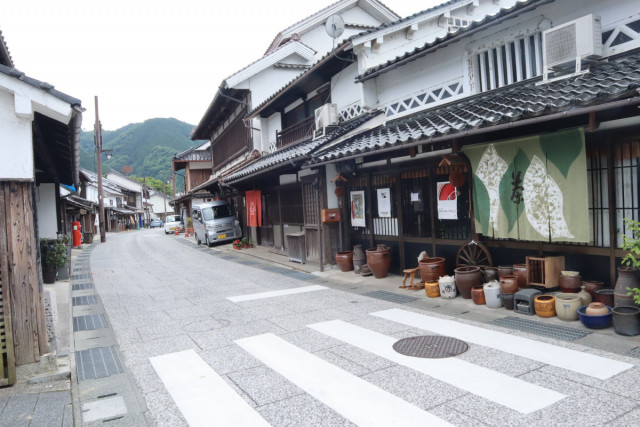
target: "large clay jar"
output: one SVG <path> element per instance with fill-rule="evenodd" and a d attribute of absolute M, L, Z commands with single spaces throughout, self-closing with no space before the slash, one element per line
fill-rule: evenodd
<path fill-rule="evenodd" d="M 640 309 L 636 307 L 621 306 L 613 308 L 613 321 L 614 329 L 617 334 L 628 336 L 633 336 L 640 335 Z"/>
<path fill-rule="evenodd" d="M 366 256 L 367 264 L 370 270 L 373 274 L 375 278 L 379 279 L 387 276 L 389 268 L 391 264 L 391 256 L 390 249 L 377 250 L 379 249 L 366 249 Z"/>
<path fill-rule="evenodd" d="M 555 308 L 555 297 L 551 295 L 537 295 L 534 300 L 534 306 L 536 314 L 540 317 L 552 317 L 556 315 Z"/>
<path fill-rule="evenodd" d="M 456 297 L 456 287 L 455 280 L 453 276 L 446 276 L 446 275 L 439 278 L 439 285 L 441 297 L 444 299 L 452 299 Z"/>
<path fill-rule="evenodd" d="M 507 275 L 501 277 L 499 281 L 501 290 L 501 293 L 506 294 L 513 294 L 518 291 L 518 285 L 516 276 L 511 275 Z"/>
<path fill-rule="evenodd" d="M 498 266 L 498 277 L 501 278 L 504 276 L 512 276 L 513 274 L 513 268 L 512 266 L 508 266 L 502 265 L 504 266 Z"/>
<path fill-rule="evenodd" d="M 605 288 L 596 290 L 594 299 L 596 302 L 600 302 L 607 306 L 612 307 L 614 306 L 614 290 L 609 288 Z"/>
<path fill-rule="evenodd" d="M 444 276 L 446 275 L 445 266 L 445 258 L 439 257 L 434 257 L 432 258 L 425 258 L 419 261 L 419 268 L 421 280 L 424 282 L 438 281 L 440 277 Z"/>
<path fill-rule="evenodd" d="M 636 276 L 636 269 L 632 267 L 618 267 L 618 277 L 614 291 L 614 303 L 616 307 L 623 306 L 632 307 L 636 307 L 632 296 L 626 294 L 629 292 L 627 288 L 639 288 L 638 280 Z"/>
<path fill-rule="evenodd" d="M 336 263 L 340 268 L 342 272 L 347 272 L 353 270 L 353 251 L 345 251 L 341 252 L 336 252 Z"/>
<path fill-rule="evenodd" d="M 439 284 L 436 280 L 436 282 L 426 282 L 425 285 L 425 290 L 427 297 L 431 298 L 435 298 L 440 296 L 440 289 Z"/>
<path fill-rule="evenodd" d="M 455 269 L 455 283 L 462 298 L 467 299 L 471 299 L 471 289 L 476 286 L 482 286 L 483 280 L 480 267 L 474 266 L 465 266 Z"/>
<path fill-rule="evenodd" d="M 360 274 L 362 266 L 366 263 L 366 259 L 364 251 L 361 244 L 356 244 L 353 249 L 353 254 L 352 258 L 354 267 L 354 273 Z"/>
<path fill-rule="evenodd" d="M 498 271 L 497 267 L 487 266 L 481 266 L 481 269 L 483 277 L 484 282 L 487 283 L 493 281 L 497 281 L 498 279 Z"/>
<path fill-rule="evenodd" d="M 485 300 L 487 307 L 492 308 L 498 308 L 503 306 L 501 295 L 499 283 L 495 280 L 489 282 L 484 285 L 484 290 Z"/>
<path fill-rule="evenodd" d="M 581 276 L 577 275 L 573 276 L 560 275 L 558 279 L 558 285 L 561 292 L 566 293 L 578 293 L 582 285 L 582 281 Z"/>
<path fill-rule="evenodd" d="M 593 300 L 591 294 L 586 291 L 586 287 L 583 285 L 581 288 L 580 292 L 578 292 L 581 302 L 580 306 L 586 306 L 592 302 Z"/>
<path fill-rule="evenodd" d="M 485 305 L 486 303 L 483 286 L 474 286 L 471 290 L 471 297 L 475 305 Z"/>
<path fill-rule="evenodd" d="M 585 312 L 587 315 L 594 316 L 598 316 L 605 315 L 609 314 L 609 308 L 603 304 L 598 302 L 592 302 L 586 307 Z"/>
<path fill-rule="evenodd" d="M 596 291 L 603 288 L 604 287 L 604 283 L 600 281 L 583 281 L 583 287 L 584 285 L 586 291 L 591 295 L 593 300 L 595 301 L 595 295 Z"/>
<path fill-rule="evenodd" d="M 512 293 L 501 293 L 501 297 L 502 303 L 505 309 L 510 310 L 514 310 L 514 294 Z"/>
<path fill-rule="evenodd" d="M 514 264 L 513 267 L 513 275 L 516 276 L 517 280 L 518 286 L 520 289 L 526 288 L 528 287 L 527 282 L 527 269 L 526 264 Z"/>
<path fill-rule="evenodd" d="M 561 320 L 570 321 L 578 320 L 578 315 L 577 311 L 581 304 L 581 300 L 579 295 L 575 293 L 560 293 L 555 296 L 555 310 L 557 315 Z"/>

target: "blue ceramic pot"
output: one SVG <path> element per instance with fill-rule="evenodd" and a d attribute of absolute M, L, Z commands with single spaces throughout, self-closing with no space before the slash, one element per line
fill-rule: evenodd
<path fill-rule="evenodd" d="M 578 307 L 577 312 L 579 317 L 584 326 L 591 329 L 598 329 L 607 328 L 611 326 L 612 322 L 612 308 L 607 306 L 608 310 L 608 314 L 600 315 L 590 315 L 586 314 L 586 309 L 588 305 Z"/>

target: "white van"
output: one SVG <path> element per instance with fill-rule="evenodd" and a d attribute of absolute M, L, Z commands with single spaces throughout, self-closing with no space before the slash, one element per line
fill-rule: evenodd
<path fill-rule="evenodd" d="M 181 229 L 182 227 L 182 221 L 180 215 L 168 215 L 169 216 L 166 216 L 165 226 L 164 224 L 165 234 L 167 234 L 174 233 L 176 228 Z"/>
<path fill-rule="evenodd" d="M 204 243 L 211 247 L 213 243 L 239 239 L 243 236 L 239 221 L 233 208 L 227 201 L 215 201 L 193 207 L 192 216 L 193 226 L 196 240 L 198 244 Z"/>

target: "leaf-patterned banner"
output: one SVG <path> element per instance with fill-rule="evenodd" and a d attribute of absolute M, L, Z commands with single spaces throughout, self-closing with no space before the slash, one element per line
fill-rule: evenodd
<path fill-rule="evenodd" d="M 578 128 L 537 136 L 464 147 L 463 151 L 469 159 L 473 170 L 473 198 L 475 209 L 476 231 L 490 237 L 535 241 L 589 242 L 588 198 L 586 156 L 583 130 Z"/>

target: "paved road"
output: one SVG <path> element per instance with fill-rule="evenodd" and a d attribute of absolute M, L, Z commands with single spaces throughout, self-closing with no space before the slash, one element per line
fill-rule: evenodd
<path fill-rule="evenodd" d="M 117 343 L 118 354 L 132 386 L 130 392 L 100 397 L 112 400 L 107 407 L 124 404 L 120 417 L 134 412 L 137 422 L 160 426 L 203 425 L 343 426 L 356 425 L 523 425 L 640 425 L 640 370 L 638 360 L 562 341 L 532 336 L 486 324 L 477 324 L 362 295 L 305 273 L 287 274 L 268 265 L 204 247 L 183 243 L 159 230 L 111 235 L 106 244 L 97 244 L 90 257 L 93 280 Z M 398 339 L 437 333 L 464 340 L 470 349 L 454 358 L 428 359 L 402 356 L 391 348 Z M 83 314 L 75 306 L 74 317 Z"/>

